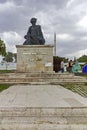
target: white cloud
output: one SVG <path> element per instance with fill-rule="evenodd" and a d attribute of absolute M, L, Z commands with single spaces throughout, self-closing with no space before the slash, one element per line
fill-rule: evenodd
<path fill-rule="evenodd" d="M 77 24 L 77 26 L 78 26 L 84 29 L 87 29 L 87 15 L 82 18 L 81 19 Z"/>
<path fill-rule="evenodd" d="M 16 32 L 9 31 L 11 32 L 4 32 L 3 34 L 3 38 L 8 42 L 9 41 L 14 42 L 18 40 L 19 41 L 22 39 L 20 35 Z"/>
<path fill-rule="evenodd" d="M 40 24 L 42 28 L 42 31 L 44 35 L 46 42 L 46 44 L 50 44 L 54 42 L 54 32 L 56 32 L 57 43 L 57 55 L 62 56 L 76 56 L 84 53 L 82 53 L 87 47 L 87 22 L 87 1 L 85 0 L 43 0 L 45 1 L 40 0 L 36 1 L 38 0 L 0 0 L 0 36 L 4 41 L 6 43 L 7 51 L 12 51 L 12 52 L 16 51 L 16 47 L 14 46 L 17 44 L 23 44 L 24 40 L 23 36 L 25 35 L 27 31 L 29 26 L 31 25 L 30 22 L 31 17 L 37 17 L 37 24 Z"/>
<path fill-rule="evenodd" d="M 71 35 L 67 34 L 59 34 L 58 33 L 57 38 L 63 40 L 67 40 L 68 41 L 73 39 L 73 37 Z"/>
<path fill-rule="evenodd" d="M 11 10 L 9 11 L 13 10 L 12 11 L 18 8 L 24 7 L 21 5 L 16 5 L 13 0 L 12 1 L 8 1 L 4 3 L 0 3 L 0 13 L 2 13 L 6 11 L 7 11 Z"/>
<path fill-rule="evenodd" d="M 83 41 L 87 41 L 87 36 L 84 36 L 80 39 Z"/>
<path fill-rule="evenodd" d="M 0 13 L 8 10 L 12 8 L 14 8 L 14 3 L 12 1 L 8 1 L 5 3 L 0 3 Z"/>
<path fill-rule="evenodd" d="M 83 55 L 87 55 L 87 49 L 83 49 L 85 50 L 81 50 L 71 54 L 68 56 L 76 56 L 76 58 L 78 58 L 82 56 Z"/>
<path fill-rule="evenodd" d="M 11 51 L 16 52 L 16 45 L 19 44 L 23 44 L 22 41 L 23 43 L 23 39 L 17 32 L 13 32 L 11 31 L 9 32 L 5 32 L 2 34 L 2 38 L 4 41 L 6 45 L 6 50 L 8 51 L 10 51 L 13 52 Z"/>
<path fill-rule="evenodd" d="M 67 8 L 73 5 L 71 4 L 76 0 L 69 0 L 67 4 Z"/>

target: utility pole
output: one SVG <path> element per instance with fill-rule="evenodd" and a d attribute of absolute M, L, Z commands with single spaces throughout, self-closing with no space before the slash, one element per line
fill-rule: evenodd
<path fill-rule="evenodd" d="M 54 31 L 54 56 L 56 56 L 56 33 Z"/>

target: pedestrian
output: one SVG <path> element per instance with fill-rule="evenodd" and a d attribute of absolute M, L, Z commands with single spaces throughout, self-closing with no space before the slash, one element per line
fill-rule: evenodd
<path fill-rule="evenodd" d="M 72 72 L 72 68 L 73 64 L 71 59 L 69 62 L 69 70 L 70 74 Z"/>
<path fill-rule="evenodd" d="M 62 59 L 61 64 L 61 73 L 64 73 L 64 61 Z"/>

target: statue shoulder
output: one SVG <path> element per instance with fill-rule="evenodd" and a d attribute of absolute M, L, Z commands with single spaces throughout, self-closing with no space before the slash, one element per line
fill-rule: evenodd
<path fill-rule="evenodd" d="M 39 25 L 36 26 L 39 28 L 41 28 L 41 26 Z"/>

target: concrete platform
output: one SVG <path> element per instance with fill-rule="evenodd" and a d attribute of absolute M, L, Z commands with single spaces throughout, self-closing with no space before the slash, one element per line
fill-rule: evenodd
<path fill-rule="evenodd" d="M 15 85 L 13 86 L 12 86 L 8 89 L 4 91 L 1 93 L 0 94 L 0 107 L 59 107 L 57 108 L 65 107 L 63 108 L 68 107 L 87 107 L 87 99 L 82 97 L 81 96 L 70 91 L 64 88 L 59 85 Z"/>
<path fill-rule="evenodd" d="M 16 85 L 12 86 L 8 89 L 0 93 L 0 130 L 87 130 L 87 98 L 84 98 L 79 95 L 72 92 L 64 88 L 59 85 Z"/>

